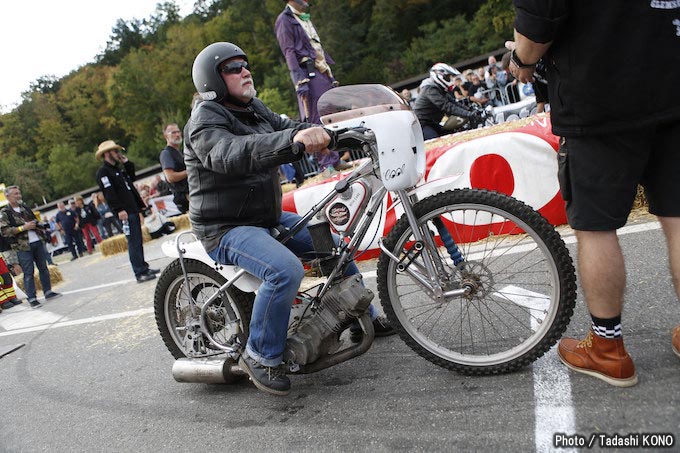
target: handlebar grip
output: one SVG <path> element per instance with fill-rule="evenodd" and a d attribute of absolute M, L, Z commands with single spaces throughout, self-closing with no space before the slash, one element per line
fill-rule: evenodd
<path fill-rule="evenodd" d="M 324 128 L 324 129 L 328 135 L 329 135 L 331 140 L 328 146 L 328 149 L 333 150 L 335 150 L 338 144 L 338 138 L 340 133 L 346 131 L 347 129 L 336 130 L 332 130 L 328 128 Z"/>
<path fill-rule="evenodd" d="M 296 155 L 303 154 L 305 151 L 305 147 L 304 143 L 300 142 L 293 142 L 291 146 L 292 152 Z"/>

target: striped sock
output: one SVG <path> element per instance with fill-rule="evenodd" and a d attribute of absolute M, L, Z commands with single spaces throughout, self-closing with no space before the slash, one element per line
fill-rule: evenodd
<path fill-rule="evenodd" d="M 592 329 L 595 334 L 603 338 L 613 339 L 622 337 L 621 315 L 616 317 L 607 319 L 595 317 L 591 313 L 592 323 Z"/>

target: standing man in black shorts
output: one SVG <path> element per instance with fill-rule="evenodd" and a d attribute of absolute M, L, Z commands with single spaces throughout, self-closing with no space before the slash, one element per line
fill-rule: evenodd
<path fill-rule="evenodd" d="M 163 130 L 164 137 L 166 140 L 166 147 L 160 152 L 160 162 L 165 178 L 169 184 L 173 195 L 173 200 L 181 213 L 186 213 L 189 207 L 187 174 L 182 152 L 180 148 L 182 144 L 182 133 L 177 124 L 173 123 L 166 125 Z"/>
<path fill-rule="evenodd" d="M 623 344 L 621 318 L 626 279 L 623 254 L 615 231 L 626 223 L 639 183 L 645 187 L 650 212 L 658 216 L 668 243 L 670 268 L 676 292 L 680 298 L 680 112 L 680 90 L 676 89 L 680 67 L 680 8 L 672 2 L 623 2 L 612 0 L 593 2 L 571 0 L 515 0 L 515 41 L 505 44 L 513 52 L 510 70 L 521 82 L 532 82 L 536 62 L 545 55 L 553 134 L 561 136 L 558 164 L 561 193 L 566 202 L 568 220 L 577 236 L 579 277 L 592 319 L 592 328 L 583 341 L 565 338 L 560 341 L 558 351 L 561 361 L 572 370 L 598 378 L 612 385 L 625 387 L 637 384 L 635 367 Z M 651 73 L 659 75 L 658 85 L 670 88 L 652 93 L 636 89 L 639 74 Z M 680 356 L 680 329 L 679 325 L 672 332 L 673 351 Z M 618 61 L 626 65 L 626 72 L 610 71 L 605 65 L 610 61 Z"/>

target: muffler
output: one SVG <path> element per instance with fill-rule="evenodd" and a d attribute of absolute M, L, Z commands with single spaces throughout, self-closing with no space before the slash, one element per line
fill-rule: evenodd
<path fill-rule="evenodd" d="M 247 375 L 238 365 L 236 361 L 231 358 L 206 358 L 200 359 L 182 358 L 175 361 L 172 368 L 172 373 L 175 380 L 182 383 L 230 384 Z"/>

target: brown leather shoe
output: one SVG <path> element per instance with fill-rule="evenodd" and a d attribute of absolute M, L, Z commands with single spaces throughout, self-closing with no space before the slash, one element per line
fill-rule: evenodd
<path fill-rule="evenodd" d="M 680 325 L 677 325 L 673 331 L 672 338 L 672 345 L 674 353 L 679 357 L 680 357 Z"/>
<path fill-rule="evenodd" d="M 617 387 L 629 387 L 635 385 L 638 381 L 635 371 L 635 367 L 631 358 L 625 349 L 622 338 L 606 339 L 596 335 L 590 330 L 585 339 L 580 341 L 572 338 L 564 338 L 559 342 L 558 355 L 561 361 L 571 370 L 593 376 Z"/>

